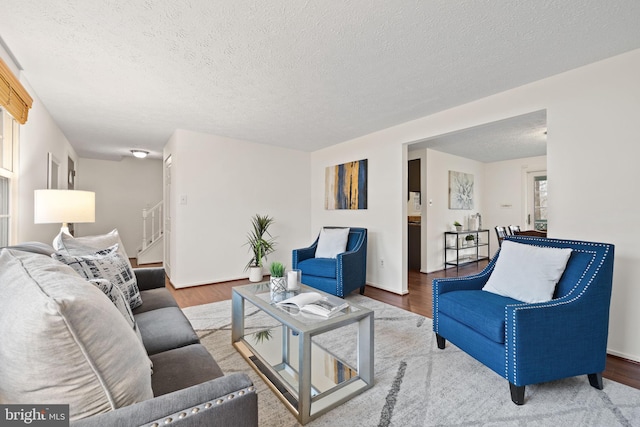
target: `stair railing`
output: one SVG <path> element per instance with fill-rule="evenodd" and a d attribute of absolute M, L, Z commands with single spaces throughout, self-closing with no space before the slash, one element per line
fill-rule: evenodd
<path fill-rule="evenodd" d="M 143 219 L 143 227 L 142 250 L 144 250 L 161 237 L 162 237 L 164 231 L 163 224 L 163 201 L 161 201 L 152 207 L 143 209 L 142 215 Z"/>

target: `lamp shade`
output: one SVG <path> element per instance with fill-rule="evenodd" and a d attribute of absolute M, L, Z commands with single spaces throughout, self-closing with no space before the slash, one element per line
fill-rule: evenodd
<path fill-rule="evenodd" d="M 86 223 L 95 222 L 95 193 L 90 191 L 47 189 L 35 190 L 34 203 L 34 223 Z"/>

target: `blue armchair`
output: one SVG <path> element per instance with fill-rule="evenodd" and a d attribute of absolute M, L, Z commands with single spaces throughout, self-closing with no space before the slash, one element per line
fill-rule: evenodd
<path fill-rule="evenodd" d="M 433 279 L 433 326 L 439 349 L 445 349 L 446 339 L 509 381 L 512 401 L 519 405 L 524 404 L 525 386 L 580 375 L 587 374 L 590 384 L 598 389 L 603 389 L 602 374 L 605 368 L 614 253 L 614 246 L 609 244 L 518 236 L 511 236 L 504 240 L 544 247 L 571 248 L 572 252 L 550 302 L 528 303 L 481 290 L 491 274 L 500 255 L 500 251 L 482 272 L 475 276 Z"/>
<path fill-rule="evenodd" d="M 318 243 L 319 236 L 310 247 L 292 250 L 292 265 L 294 269 L 300 269 L 302 273 L 301 282 L 307 285 L 342 298 L 360 287 L 360 294 L 364 294 L 366 278 L 367 242 L 367 228 L 350 228 L 347 243 L 346 252 L 338 254 L 336 258 L 315 258 L 315 254 Z"/>

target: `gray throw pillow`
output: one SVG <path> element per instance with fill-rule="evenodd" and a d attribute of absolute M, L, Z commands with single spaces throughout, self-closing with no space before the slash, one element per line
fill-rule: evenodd
<path fill-rule="evenodd" d="M 70 266 L 78 273 L 87 280 L 98 279 L 105 279 L 119 288 L 128 300 L 130 308 L 134 309 L 142 304 L 142 300 L 134 273 L 128 262 L 123 256 L 118 253 L 118 244 L 104 250 L 100 250 L 90 254 L 82 255 L 67 255 L 57 252 L 52 255 L 52 257 Z"/>

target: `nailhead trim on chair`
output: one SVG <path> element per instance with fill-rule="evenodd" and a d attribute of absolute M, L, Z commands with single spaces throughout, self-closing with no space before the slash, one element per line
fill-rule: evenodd
<path fill-rule="evenodd" d="M 342 297 L 344 297 L 343 274 L 342 257 L 338 256 L 336 262 L 336 266 L 337 292 L 337 296 Z"/>
<path fill-rule="evenodd" d="M 524 303 L 516 305 L 509 305 L 505 307 L 505 378 L 514 384 L 517 384 L 517 378 L 516 333 L 515 322 L 516 312 L 522 310 L 529 310 L 564 305 L 575 301 L 580 298 L 589 287 L 600 270 L 604 262 L 609 251 L 609 246 L 604 244 L 569 240 L 557 240 L 558 243 L 581 245 L 596 247 L 605 247 L 606 249 L 600 263 L 592 274 L 583 290 L 579 294 L 568 300 L 562 298 L 543 303 L 538 303 L 532 304 Z M 512 349 L 513 371 L 513 381 L 509 380 L 509 353 L 508 324 L 509 320 L 507 307 L 516 307 L 512 316 L 512 321 L 514 326 L 512 335 L 514 344 Z M 586 273 L 593 265 L 597 254 L 594 250 L 578 249 L 572 248 L 572 250 L 583 253 L 592 254 L 592 259 L 580 278 L 569 294 L 585 279 Z M 533 246 L 544 247 L 550 247 L 546 245 L 536 245 L 538 238 L 529 238 L 521 237 L 517 240 L 529 240 Z"/>
<path fill-rule="evenodd" d="M 228 394 L 217 399 L 200 404 L 201 405 L 194 406 L 187 410 L 184 410 L 170 414 L 162 418 L 143 425 L 143 427 L 158 427 L 162 425 L 168 425 L 172 424 L 174 420 L 180 420 L 207 410 L 211 408 L 216 407 L 234 399 L 237 396 L 242 396 L 248 393 L 255 393 L 256 391 L 254 386 L 250 386 L 248 387 L 233 393 Z"/>

